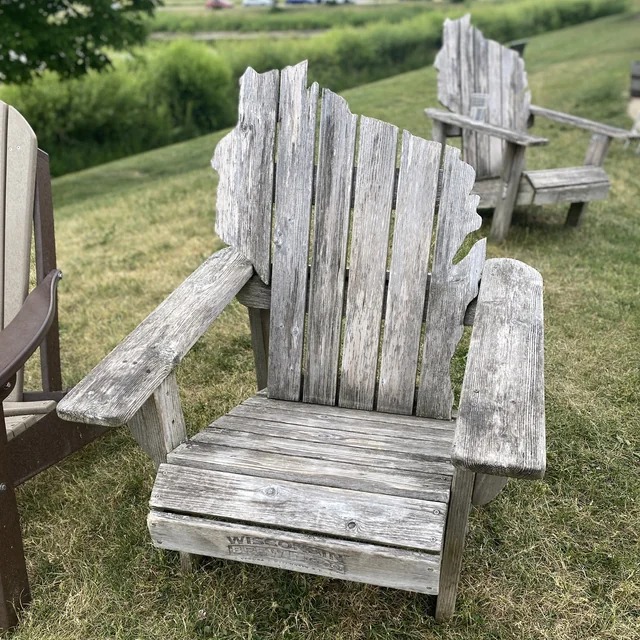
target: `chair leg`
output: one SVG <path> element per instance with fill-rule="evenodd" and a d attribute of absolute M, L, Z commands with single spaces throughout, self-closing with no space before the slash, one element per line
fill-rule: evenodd
<path fill-rule="evenodd" d="M 603 134 L 594 134 L 591 139 L 586 154 L 584 164 L 590 166 L 602 166 L 611 143 L 611 138 Z M 566 226 L 578 227 L 582 223 L 583 217 L 587 210 L 588 206 L 588 202 L 573 202 L 570 206 L 566 220 Z"/>
<path fill-rule="evenodd" d="M 510 227 L 514 208 L 516 203 L 520 181 L 524 167 L 526 147 L 514 144 L 507 143 L 502 173 L 499 185 L 499 199 L 494 211 L 490 233 L 491 240 L 495 242 L 501 242 L 505 239 Z"/>
<path fill-rule="evenodd" d="M 186 427 L 180 401 L 178 388 L 175 373 L 171 373 L 148 400 L 128 424 L 130 431 L 143 450 L 149 455 L 157 469 L 162 463 L 166 462 L 167 454 L 187 439 Z M 191 571 L 196 562 L 197 556 L 184 552 L 180 552 L 180 562 L 181 570 L 187 573 Z"/>
<path fill-rule="evenodd" d="M 456 468 L 453 478 L 445 534 L 440 573 L 440 582 L 436 605 L 435 617 L 438 622 L 446 621 L 453 615 L 462 563 L 462 558 L 475 477 L 473 472 L 460 468 Z"/>
<path fill-rule="evenodd" d="M 0 631 L 8 629 L 17 624 L 17 611 L 30 601 L 30 593 L 16 498 L 8 458 L 6 431 L 3 415 L 0 408 Z"/>
<path fill-rule="evenodd" d="M 575 202 L 570 204 L 565 224 L 572 227 L 578 227 L 581 225 L 584 213 L 585 213 L 588 207 L 588 203 L 584 202 Z"/>

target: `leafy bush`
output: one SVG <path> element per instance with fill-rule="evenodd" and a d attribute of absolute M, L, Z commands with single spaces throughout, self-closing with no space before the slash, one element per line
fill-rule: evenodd
<path fill-rule="evenodd" d="M 230 68 L 215 51 L 203 44 L 190 42 L 176 42 L 160 50 L 152 50 L 147 58 L 121 60 L 111 72 L 101 74 L 93 72 L 82 78 L 62 82 L 54 74 L 48 73 L 29 85 L 3 87 L 1 97 L 20 111 L 34 127 L 40 146 L 50 154 L 53 174 L 59 175 L 212 131 L 232 124 L 235 111 L 233 103 L 234 92 Z"/>
<path fill-rule="evenodd" d="M 231 123 L 235 114 L 232 86 L 231 69 L 212 48 L 189 41 L 177 41 L 159 50 L 150 58 L 147 68 L 149 87 L 148 94 L 151 104 L 160 105 L 160 109 L 170 118 L 173 139 L 181 139 L 205 132 L 215 131 Z"/>

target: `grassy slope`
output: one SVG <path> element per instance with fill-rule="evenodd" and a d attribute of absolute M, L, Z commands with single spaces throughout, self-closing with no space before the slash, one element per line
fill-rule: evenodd
<path fill-rule="evenodd" d="M 544 483 L 511 483 L 502 498 L 473 515 L 456 619 L 449 625 L 437 626 L 425 612 L 425 598 L 412 594 L 244 565 L 211 561 L 205 570 L 181 577 L 175 556 L 151 549 L 144 523 L 153 470 L 127 434 L 121 430 L 24 486 L 19 493 L 34 600 L 15 639 L 87 638 L 287 638 L 552 639 L 632 640 L 640 636 L 640 581 L 637 574 L 639 516 L 640 386 L 640 234 L 637 179 L 640 158 L 615 144 L 606 163 L 614 184 L 609 201 L 593 204 L 581 230 L 564 229 L 562 208 L 530 212 L 526 225 L 514 227 L 506 245 L 490 248 L 491 254 L 517 257 L 539 268 L 545 278 L 546 360 L 549 472 Z M 215 181 L 206 166 L 219 134 L 58 179 L 55 183 L 60 264 L 66 275 L 60 296 L 67 383 L 76 381 L 206 255 L 220 245 L 211 231 Z M 624 115 L 629 61 L 640 58 L 639 17 L 612 18 L 534 39 L 525 53 L 536 102 L 629 125 Z M 248 332 L 241 307 L 232 307 L 180 368 L 187 418 L 193 429 L 207 416 L 218 415 L 253 389 Z M 420 108 L 435 104 L 435 75 L 429 68 L 346 92 L 353 111 L 388 119 L 419 134 L 429 134 Z M 561 127 L 539 129 L 559 141 L 530 160 L 532 165 L 580 162 L 588 137 Z"/>

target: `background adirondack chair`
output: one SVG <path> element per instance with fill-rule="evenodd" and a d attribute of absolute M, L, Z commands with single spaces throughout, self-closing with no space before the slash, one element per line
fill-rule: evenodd
<path fill-rule="evenodd" d="M 60 273 L 56 268 L 53 216 L 48 158 L 44 152 L 38 150 L 36 137 L 26 121 L 16 110 L 0 101 L 0 446 L 0 629 L 6 629 L 16 623 L 16 608 L 30 599 L 14 487 L 80 448 L 104 432 L 105 428 L 62 421 L 55 413 L 56 402 L 63 397 L 55 292 Z M 40 347 L 42 389 L 38 391 L 25 391 L 22 368 L 29 356 Z M 32 239 L 35 247 L 35 269 L 38 286 L 27 299 L 30 275 Z"/>
<path fill-rule="evenodd" d="M 455 20 L 445 20 L 442 47 L 435 62 L 438 73 L 438 99 L 450 112 L 430 108 L 424 111 L 434 121 L 433 138 L 443 142 L 451 135 L 462 135 L 464 159 L 476 169 L 477 182 L 473 192 L 480 194 L 480 207 L 494 209 L 490 238 L 500 241 L 506 238 L 515 205 L 547 204 L 571 202 L 566 223 L 577 227 L 590 201 L 607 198 L 610 180 L 602 166 L 612 139 L 630 140 L 639 136 L 632 132 L 531 104 L 531 98 L 523 60 L 515 51 L 487 38 L 470 23 L 470 15 Z M 533 116 L 542 116 L 561 123 L 583 128 L 592 134 L 583 166 L 530 171 L 525 170 L 525 153 L 528 146 L 547 144 L 548 140 L 527 134 L 527 126 Z"/>
<path fill-rule="evenodd" d="M 111 426 L 126 424 L 158 466 L 148 525 L 155 545 L 180 551 L 185 565 L 194 553 L 438 595 L 436 617 L 446 619 L 453 611 L 470 503 L 485 503 L 499 492 L 509 477 L 540 478 L 545 468 L 543 367 L 542 282 L 537 271 L 512 259 L 485 260 L 485 239 L 477 241 L 461 261 L 452 262 L 466 236 L 480 226 L 472 167 L 460 160 L 459 150 L 420 139 L 387 123 L 351 114 L 344 100 L 331 92 L 307 87 L 305 64 L 257 75 L 251 68 L 242 76 L 238 126 L 217 145 L 212 164 L 219 174 L 216 230 L 229 247 L 214 254 L 104 360 L 57 406 L 61 417 Z M 187 441 L 173 368 L 235 295 L 248 308 L 260 392 Z M 476 312 L 458 420 L 452 420 L 451 356 Z M 436 239 L 432 268 L 428 274 L 432 236 Z"/>

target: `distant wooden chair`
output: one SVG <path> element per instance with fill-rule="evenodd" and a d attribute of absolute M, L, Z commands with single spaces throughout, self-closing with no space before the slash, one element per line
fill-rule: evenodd
<path fill-rule="evenodd" d="M 556 111 L 532 105 L 523 59 L 514 51 L 484 36 L 479 30 L 471 25 L 470 16 L 444 22 L 443 46 L 434 62 L 438 72 L 438 99 L 449 111 L 428 108 L 424 111 L 434 121 L 433 138 L 444 142 L 448 136 L 462 135 L 463 156 L 476 170 L 477 182 L 473 192 L 480 195 L 480 208 L 494 209 L 490 238 L 500 242 L 507 236 L 515 205 L 540 205 L 571 202 L 566 223 L 575 227 L 580 223 L 589 201 L 607 198 L 610 184 L 607 174 L 602 167 L 612 139 L 630 140 L 640 137 L 632 132 Z M 533 116 L 541 116 L 590 131 L 592 135 L 583 166 L 530 171 L 525 169 L 525 154 L 527 147 L 546 144 L 549 140 L 527 134 L 527 126 Z"/>
<path fill-rule="evenodd" d="M 343 98 L 307 84 L 305 64 L 259 75 L 249 68 L 241 80 L 239 125 L 217 145 L 212 164 L 219 173 L 216 230 L 229 247 L 214 254 L 79 384 L 57 407 L 61 417 L 110 426 L 127 425 L 158 466 L 148 524 L 155 545 L 189 554 L 212 556 L 438 595 L 436 616 L 443 620 L 453 613 L 470 502 L 481 504 L 496 496 L 510 477 L 541 478 L 545 468 L 542 283 L 537 271 L 513 259 L 485 260 L 485 239 L 476 241 L 462 260 L 453 260 L 468 234 L 480 227 L 472 167 L 460 160 L 459 150 L 413 136 L 383 122 L 351 114 Z M 173 369 L 235 295 L 248 308 L 260 392 L 187 441 Z M 450 362 L 465 325 L 474 322 L 458 418 L 453 420 Z M 436 246 L 428 274 L 433 235 Z"/>
<path fill-rule="evenodd" d="M 14 488 L 23 482 L 98 437 L 106 429 L 61 421 L 55 413 L 56 402 L 63 397 L 56 304 L 56 286 L 61 274 L 56 268 L 56 259 L 48 156 L 37 148 L 36 137 L 26 121 L 16 110 L 0 101 L 0 630 L 13 626 L 17 622 L 16 609 L 29 600 L 29 590 Z M 22 368 L 29 356 L 40 347 L 42 390 L 24 391 Z M 30 276 L 32 239 L 35 247 L 35 267 L 37 286 L 27 298 Z"/>

